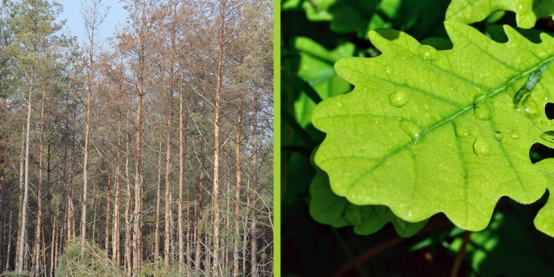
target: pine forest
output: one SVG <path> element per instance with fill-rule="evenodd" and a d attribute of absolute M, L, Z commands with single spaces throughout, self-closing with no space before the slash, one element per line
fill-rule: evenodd
<path fill-rule="evenodd" d="M 0 19 L 0 276 L 273 276 L 273 2 L 266 0 L 120 0 L 128 15 L 115 30 L 102 28 L 114 1 L 81 0 L 81 16 L 86 38 L 79 40 L 67 30 L 65 20 L 60 16 L 64 6 L 52 0 L 1 0 Z"/>

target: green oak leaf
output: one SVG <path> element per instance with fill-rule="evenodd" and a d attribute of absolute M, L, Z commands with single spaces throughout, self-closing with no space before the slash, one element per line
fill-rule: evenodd
<path fill-rule="evenodd" d="M 387 206 L 375 206 L 371 205 L 361 206 L 354 205 L 348 202 L 344 197 L 340 197 L 333 193 L 330 187 L 327 174 L 316 166 L 316 174 L 311 183 L 310 188 L 311 199 L 310 204 L 310 214 L 317 222 L 330 225 L 337 228 L 353 225 L 355 233 L 361 235 L 368 235 L 376 232 L 382 228 L 386 223 L 391 222 L 399 235 L 403 237 L 408 237 L 414 235 L 425 226 L 427 220 L 415 223 L 409 223 L 395 216 Z"/>
<path fill-rule="evenodd" d="M 494 12 L 502 10 L 507 10 L 515 12 L 517 25 L 519 27 L 528 29 L 533 27 L 538 19 L 546 16 L 550 16 L 554 15 L 554 1 L 544 0 L 453 0 L 449 6 L 446 13 L 446 20 L 454 20 L 459 22 L 468 24 L 481 21 L 485 19 Z"/>
<path fill-rule="evenodd" d="M 531 203 L 543 196 L 547 183 L 546 176 L 529 161 L 529 148 L 536 142 L 541 142 L 550 147 L 554 145 L 544 134 L 554 129 L 544 112 L 544 106 L 554 98 L 554 66 L 547 68 L 530 92 L 523 93 L 521 103 L 514 104 L 514 97 L 526 83 L 530 76 L 543 69 L 554 60 L 554 38 L 541 34 L 542 44 L 532 43 L 508 26 L 504 26 L 509 42 L 497 43 L 471 27 L 455 21 L 447 21 L 445 26 L 453 45 L 453 50 L 439 51 L 429 45 L 423 45 L 405 33 L 393 30 L 371 31 L 370 40 L 383 54 L 374 58 L 344 58 L 334 65 L 337 73 L 355 86 L 354 91 L 321 102 L 312 113 L 312 121 L 315 127 L 327 134 L 314 159 L 316 164 L 328 174 L 333 192 L 356 205 L 387 205 L 395 215 L 408 222 L 422 221 L 441 211 L 455 224 L 461 228 L 474 231 L 484 229 L 490 220 L 495 205 L 500 197 L 507 196 L 521 203 Z"/>
<path fill-rule="evenodd" d="M 540 171 L 547 176 L 547 186 L 550 194 L 549 196 L 549 200 L 543 208 L 538 213 L 534 220 L 535 227 L 540 231 L 550 236 L 554 236 L 554 200 L 550 200 L 554 191 L 554 159 L 550 158 L 541 161 L 535 164 Z"/>

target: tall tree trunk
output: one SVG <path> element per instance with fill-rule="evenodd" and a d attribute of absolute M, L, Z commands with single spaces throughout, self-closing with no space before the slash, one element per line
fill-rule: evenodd
<path fill-rule="evenodd" d="M 256 221 L 257 219 L 256 211 L 257 197 L 257 181 L 258 177 L 257 166 L 257 153 L 258 149 L 257 142 L 257 105 L 258 95 L 255 91 L 253 99 L 253 127 L 252 125 L 253 131 L 252 147 L 253 155 L 252 162 L 253 160 L 252 171 L 253 180 L 252 193 L 252 217 L 251 234 L 252 268 L 252 277 L 258 277 L 257 249 Z"/>
<path fill-rule="evenodd" d="M 127 187 L 126 188 L 126 195 L 125 220 L 125 268 L 128 277 L 130 275 L 132 270 L 131 249 L 131 240 L 132 242 L 131 233 L 131 222 L 132 218 L 129 218 L 130 209 L 131 203 L 131 184 L 129 170 L 129 159 L 128 154 L 125 159 L 125 171 Z M 126 153 L 129 153 L 129 146 L 130 136 L 129 134 L 126 143 Z"/>
<path fill-rule="evenodd" d="M 40 275 L 40 243 L 41 237 L 40 235 L 42 223 L 42 197 L 43 175 L 43 155 L 44 133 L 45 126 L 44 117 L 44 106 L 46 98 L 46 82 L 44 82 L 43 89 L 41 107 L 40 137 L 39 146 L 39 173 L 37 195 L 37 220 L 35 232 L 35 274 Z"/>
<path fill-rule="evenodd" d="M 199 179 L 199 191 L 198 202 L 196 206 L 197 215 L 195 227 L 197 236 L 196 243 L 196 249 L 195 262 L 197 270 L 201 270 L 201 266 L 202 244 L 202 235 L 199 230 L 198 225 L 202 220 L 202 206 L 203 200 L 204 178 L 204 156 L 201 156 L 201 163 L 200 167 L 201 167 Z M 200 153 L 203 153 L 203 141 L 201 145 Z M 207 249 L 209 249 L 209 245 L 207 245 Z"/>
<path fill-rule="evenodd" d="M 237 112 L 237 128 L 235 136 L 236 143 L 235 148 L 235 162 L 236 180 L 235 203 L 235 218 L 234 222 L 235 228 L 234 242 L 233 255 L 233 277 L 238 277 L 239 273 L 239 252 L 238 247 L 240 240 L 239 214 L 240 210 L 240 200 L 241 178 L 241 169 L 240 156 L 241 140 L 242 112 L 243 98 L 239 95 L 239 104 Z"/>
<path fill-rule="evenodd" d="M 171 138 L 172 116 L 172 96 L 173 92 L 171 87 L 168 96 L 168 112 L 169 112 L 167 120 L 166 162 L 165 183 L 165 238 L 164 257 L 165 265 L 169 267 L 170 253 L 170 236 L 171 238 L 170 226 L 171 204 L 170 197 L 170 188 L 171 158 Z"/>
<path fill-rule="evenodd" d="M 114 225 L 113 230 L 112 249 L 117 265 L 121 265 L 120 238 L 120 217 L 119 213 L 120 207 L 120 174 L 121 152 L 121 129 L 120 124 L 121 118 L 121 114 L 122 113 L 118 112 L 117 131 L 117 142 L 116 157 L 115 180 L 115 187 L 114 210 Z"/>
<path fill-rule="evenodd" d="M 134 222 L 134 229 L 133 244 L 134 260 L 133 265 L 134 271 L 133 276 L 137 276 L 137 275 L 141 268 L 140 254 L 141 250 L 141 218 L 142 194 L 141 196 L 142 188 L 142 158 L 141 154 L 142 150 L 142 117 L 144 90 L 145 50 L 142 31 L 139 36 L 140 40 L 139 49 L 139 65 L 138 88 L 138 98 L 136 120 L 136 134 L 135 157 L 135 199 Z"/>
<path fill-rule="evenodd" d="M 184 258 L 184 251 L 185 253 L 184 245 L 183 216 L 183 208 L 184 200 L 183 196 L 184 188 L 185 155 L 186 143 L 186 139 L 184 136 L 184 116 L 183 112 L 184 98 L 183 88 L 182 84 L 179 88 L 179 187 L 178 220 L 179 251 L 179 273 L 183 274 L 183 267 L 185 263 Z"/>
<path fill-rule="evenodd" d="M 23 202 L 24 186 L 25 151 L 25 138 L 24 140 L 25 132 L 25 126 L 22 126 L 22 137 L 20 149 L 20 157 L 19 180 L 19 196 L 18 207 L 17 230 L 17 234 L 15 248 L 15 253 L 19 253 L 20 238 L 21 232 L 21 215 Z M 18 259 L 16 258 L 14 262 Z"/>
<path fill-rule="evenodd" d="M 246 268 L 247 255 L 248 243 L 247 245 L 248 239 L 248 232 L 245 230 L 248 230 L 248 218 L 246 215 L 243 225 L 243 231 L 244 229 L 243 236 L 243 242 L 242 246 L 243 246 L 242 252 L 243 260 L 243 271 L 247 272 L 246 271 L 247 267 Z M 247 183 L 246 191 L 249 192 L 250 190 L 250 180 L 248 180 Z M 250 197 L 247 197 L 247 200 L 246 207 L 250 207 Z"/>
<path fill-rule="evenodd" d="M 223 28 L 224 24 L 223 22 L 220 32 L 220 38 L 217 69 L 217 79 L 216 94 L 215 107 L 214 130 L 214 164 L 213 187 L 213 201 L 214 207 L 213 211 L 214 217 L 213 224 L 214 228 L 213 249 L 213 276 L 219 276 L 219 252 L 220 220 L 218 198 L 219 200 L 219 170 L 220 148 L 219 138 L 220 134 L 220 124 L 221 103 L 223 68 Z"/>
<path fill-rule="evenodd" d="M 25 150 L 24 191 L 23 202 L 21 208 L 21 228 L 19 240 L 19 244 L 16 263 L 16 273 L 22 274 L 24 269 L 24 260 L 26 255 L 25 247 L 27 218 L 27 212 L 29 184 L 29 173 L 30 169 L 29 167 L 30 141 L 32 106 L 32 95 L 34 87 L 35 69 L 32 65 L 31 78 L 29 90 L 27 118 L 26 129 L 25 146 Z"/>
<path fill-rule="evenodd" d="M 230 206 L 231 197 L 226 197 L 226 206 L 225 227 L 225 233 L 224 244 L 222 245 L 229 245 L 230 239 L 230 234 L 232 226 L 231 223 L 230 219 L 230 215 L 231 211 Z M 224 247 L 222 251 L 225 257 L 224 267 L 222 268 L 229 269 L 230 274 L 231 270 L 229 266 L 229 251 L 227 251 L 227 247 Z M 231 184 L 230 186 L 231 181 L 229 177 L 226 180 L 226 194 L 231 194 Z M 231 170 L 228 171 L 231 172 Z"/>
<path fill-rule="evenodd" d="M 9 269 L 9 260 L 11 249 L 11 244 L 12 240 L 10 236 L 11 236 L 12 230 L 13 211 L 13 210 L 10 209 L 9 223 L 8 228 L 8 243 L 7 247 L 6 256 L 5 270 L 8 271 Z"/>
<path fill-rule="evenodd" d="M 155 264 L 156 270 L 158 267 L 159 250 L 160 240 L 159 226 L 160 224 L 160 200 L 161 196 L 160 194 L 161 186 L 162 164 L 162 149 L 163 139 L 162 132 L 160 132 L 159 144 L 158 157 L 158 178 L 157 182 L 156 203 L 156 214 L 155 233 L 154 254 Z"/>
<path fill-rule="evenodd" d="M 56 260 L 55 253 L 56 255 L 55 250 L 57 247 L 57 235 L 58 237 L 57 230 L 57 214 L 55 211 L 53 216 L 52 233 L 51 249 L 50 258 L 50 267 L 49 276 L 53 276 L 55 270 L 55 266 L 54 261 Z M 59 203 L 56 208 L 56 212 L 59 208 Z"/>
<path fill-rule="evenodd" d="M 107 202 L 106 214 L 105 225 L 105 246 L 106 252 L 109 256 L 110 249 L 109 244 L 110 246 L 110 235 L 109 237 L 110 231 L 110 210 L 111 190 L 111 175 L 109 170 L 108 169 L 107 180 L 107 198 L 106 196 Z"/>
<path fill-rule="evenodd" d="M 87 92 L 86 116 L 85 125 L 85 139 L 83 169 L 83 188 L 82 203 L 81 226 L 81 251 L 84 251 L 85 244 L 86 238 L 86 225 L 88 193 L 88 166 L 89 144 L 89 140 L 91 108 L 91 97 L 92 91 L 91 87 L 93 78 L 92 73 L 89 76 Z M 90 52 L 89 57 L 89 63 L 93 69 L 93 59 L 92 52 Z M 93 46 L 91 42 L 91 49 Z M 93 51 L 92 49 L 89 51 Z"/>

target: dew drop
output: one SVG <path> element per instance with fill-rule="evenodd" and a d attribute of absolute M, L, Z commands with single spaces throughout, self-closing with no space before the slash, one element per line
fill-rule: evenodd
<path fill-rule="evenodd" d="M 398 91 L 389 95 L 389 101 L 391 105 L 397 107 L 401 107 L 407 104 L 409 100 L 409 97 L 407 93 L 403 91 Z"/>
<path fill-rule="evenodd" d="M 409 135 L 413 142 L 417 142 L 420 138 L 422 131 L 420 127 L 416 124 L 411 121 L 408 121 L 402 120 L 399 125 L 402 130 L 408 135 Z"/>
<path fill-rule="evenodd" d="M 461 126 L 457 126 L 456 129 L 456 135 L 461 138 L 469 138 L 471 136 L 471 132 L 468 128 Z"/>
<path fill-rule="evenodd" d="M 503 136 L 501 132 L 497 131 L 495 133 L 495 137 L 497 141 L 501 141 L 503 138 Z"/>
<path fill-rule="evenodd" d="M 392 74 L 394 71 L 393 67 L 389 65 L 388 64 L 385 68 L 386 73 L 388 74 Z"/>
<path fill-rule="evenodd" d="M 522 14 L 528 13 L 530 9 L 530 5 L 519 5 L 518 8 L 518 12 Z"/>
<path fill-rule="evenodd" d="M 543 133 L 539 136 L 543 139 L 549 142 L 554 143 L 554 131 L 548 131 Z"/>
<path fill-rule="evenodd" d="M 474 116 L 479 119 L 482 120 L 489 120 L 491 116 L 491 114 L 494 110 L 494 105 L 492 109 L 491 110 L 491 106 L 489 106 L 489 102 L 493 106 L 492 101 L 485 101 L 485 95 L 482 95 L 477 97 L 477 98 L 474 102 Z"/>
<path fill-rule="evenodd" d="M 516 140 L 520 137 L 519 136 L 518 134 L 512 134 L 511 138 Z"/>
<path fill-rule="evenodd" d="M 551 126 L 552 121 L 549 119 L 543 119 L 542 124 L 547 127 Z"/>
<path fill-rule="evenodd" d="M 540 114 L 540 110 L 538 106 L 531 96 L 523 103 L 523 105 L 517 107 L 515 111 L 518 111 L 527 117 L 531 119 L 537 118 Z"/>
<path fill-rule="evenodd" d="M 413 211 L 410 207 L 406 212 L 406 217 L 407 219 L 411 219 L 413 215 Z"/>
<path fill-rule="evenodd" d="M 435 61 L 438 60 L 439 56 L 439 55 L 438 51 L 434 48 L 430 46 L 426 45 L 420 45 L 418 49 L 418 54 L 425 60 Z"/>
<path fill-rule="evenodd" d="M 486 141 L 479 139 L 477 139 L 474 144 L 473 147 L 474 152 L 478 155 L 480 156 L 487 155 L 490 151 L 490 146 Z"/>

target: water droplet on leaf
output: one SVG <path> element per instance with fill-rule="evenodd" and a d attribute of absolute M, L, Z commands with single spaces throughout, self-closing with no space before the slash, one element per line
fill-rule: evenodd
<path fill-rule="evenodd" d="M 543 139 L 549 142 L 554 143 L 554 131 L 548 131 L 543 133 L 539 136 Z"/>
<path fill-rule="evenodd" d="M 419 139 L 421 135 L 422 131 L 420 127 L 416 124 L 411 121 L 402 120 L 399 125 L 400 125 L 400 127 L 406 134 L 410 136 L 413 142 L 417 142 Z"/>
<path fill-rule="evenodd" d="M 527 96 L 526 101 L 522 101 L 522 105 L 517 105 L 516 110 L 517 111 L 521 113 L 527 117 L 531 119 L 537 118 L 540 114 L 540 110 L 538 106 L 532 97 L 528 97 Z"/>
<path fill-rule="evenodd" d="M 387 74 L 389 74 L 393 73 L 394 70 L 392 66 L 388 65 L 385 67 L 385 69 Z"/>
<path fill-rule="evenodd" d="M 413 211 L 410 207 L 406 212 L 406 218 L 408 219 L 412 218 L 413 214 Z"/>
<path fill-rule="evenodd" d="M 518 134 L 512 134 L 511 138 L 513 139 L 517 139 L 516 140 L 520 137 L 519 136 Z"/>
<path fill-rule="evenodd" d="M 484 120 L 489 120 L 491 116 L 491 113 L 495 112 L 494 111 L 494 105 L 491 101 L 487 101 L 486 96 L 484 95 L 479 95 L 474 102 L 474 116 L 479 119 Z"/>
<path fill-rule="evenodd" d="M 409 97 L 407 93 L 403 91 L 398 91 L 389 95 L 389 101 L 391 105 L 397 107 L 401 107 L 407 104 L 409 100 Z"/>
<path fill-rule="evenodd" d="M 495 135 L 496 140 L 501 141 L 503 138 L 503 136 L 501 132 L 497 131 L 496 130 Z"/>
<path fill-rule="evenodd" d="M 553 122 L 549 119 L 543 119 L 542 124 L 543 122 L 543 125 L 547 127 L 551 126 L 551 122 Z"/>
<path fill-rule="evenodd" d="M 436 49 L 430 46 L 426 45 L 420 45 L 418 49 L 418 54 L 425 60 L 435 61 L 438 60 L 439 56 L 440 55 Z"/>
<path fill-rule="evenodd" d="M 483 155 L 487 155 L 490 151 L 490 146 L 486 141 L 479 139 L 477 139 L 474 144 L 473 149 L 476 154 L 481 156 Z"/>

